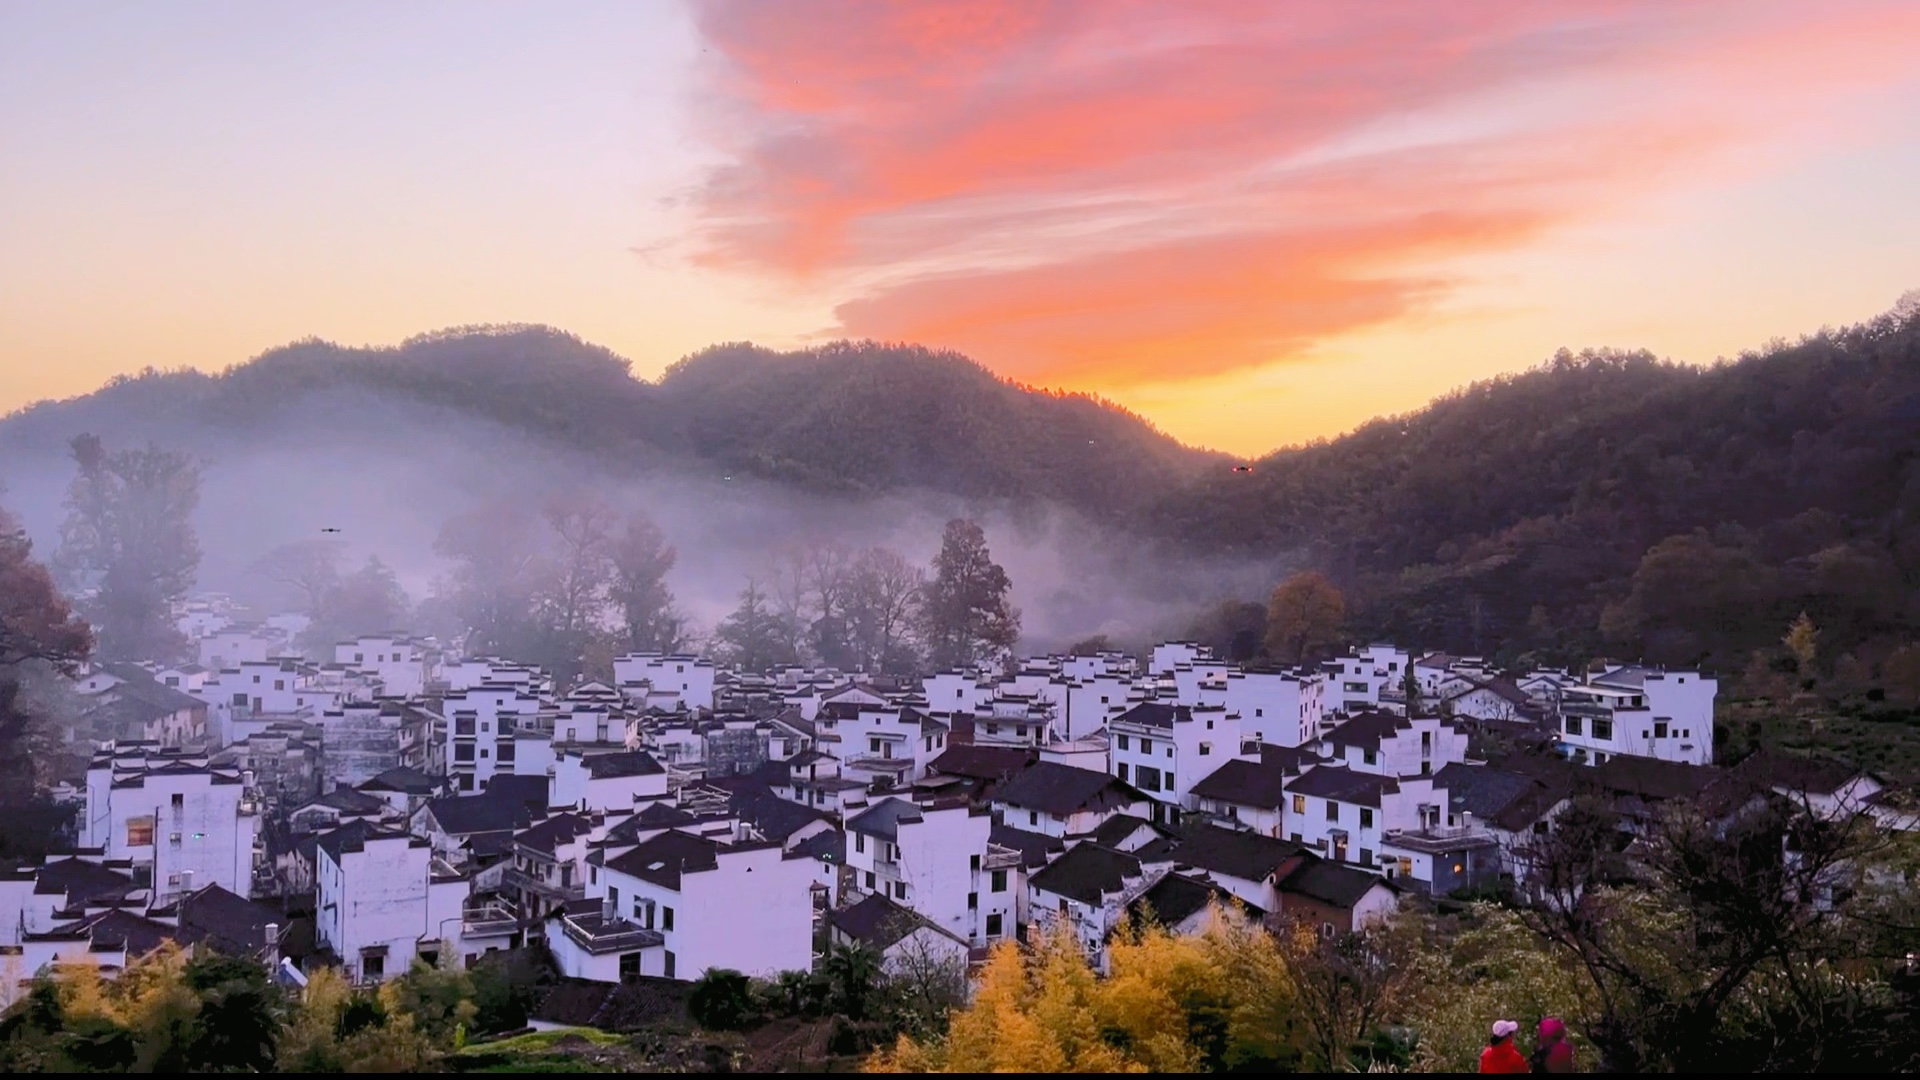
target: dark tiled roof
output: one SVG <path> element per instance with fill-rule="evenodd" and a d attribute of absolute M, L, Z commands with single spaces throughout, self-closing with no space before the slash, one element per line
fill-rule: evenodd
<path fill-rule="evenodd" d="M 1326 742 L 1336 746 L 1351 746 L 1366 750 L 1378 751 L 1382 740 L 1391 737 L 1400 731 L 1411 730 L 1412 724 L 1406 718 L 1382 711 L 1364 711 L 1356 714 L 1323 737 Z"/>
<path fill-rule="evenodd" d="M 361 852 L 369 840 L 382 840 L 405 839 L 424 846 L 425 841 L 415 840 L 409 834 L 379 827 L 364 820 L 356 820 L 319 836 L 316 840 L 316 849 L 324 851 L 338 864 L 344 853 Z"/>
<path fill-rule="evenodd" d="M 646 841 L 627 853 L 606 862 L 608 868 L 657 884 L 678 890 L 683 871 L 711 869 L 717 865 L 717 852 L 720 846 L 716 842 L 684 833 L 669 831 Z"/>
<path fill-rule="evenodd" d="M 376 796 L 349 788 L 342 788 L 320 796 L 312 801 L 309 805 L 318 805 L 344 813 L 353 814 L 369 814 L 381 812 L 389 808 L 386 802 Z"/>
<path fill-rule="evenodd" d="M 1254 833 L 1202 825 L 1181 837 L 1171 854 L 1177 862 L 1213 872 L 1255 882 L 1266 880 L 1290 861 L 1304 855 L 1308 849 L 1297 843 Z"/>
<path fill-rule="evenodd" d="M 268 944 L 266 929 L 271 924 L 284 929 L 290 920 L 285 914 L 265 905 L 239 896 L 217 885 L 210 885 L 183 898 L 178 911 L 179 935 L 186 942 L 205 942 L 228 954 L 246 954 L 262 949 Z"/>
<path fill-rule="evenodd" d="M 1322 760 L 1316 751 L 1306 746 L 1290 747 L 1269 743 L 1262 743 L 1259 749 L 1261 766 L 1276 767 L 1290 774 L 1296 774 L 1319 764 Z"/>
<path fill-rule="evenodd" d="M 813 822 L 831 819 L 827 813 L 777 796 L 763 784 L 750 786 L 743 785 L 729 792 L 732 812 L 770 841 L 784 842 L 796 832 Z"/>
<path fill-rule="evenodd" d="M 510 793 L 495 793 L 499 790 L 491 787 L 485 794 L 434 799 L 425 807 L 444 832 L 456 836 L 487 832 L 514 831 L 526 828 L 533 822 L 528 804 Z"/>
<path fill-rule="evenodd" d="M 850 907 L 829 913 L 828 920 L 833 927 L 861 944 L 882 952 L 921 927 L 931 925 L 924 918 L 878 893 L 873 893 Z"/>
<path fill-rule="evenodd" d="M 810 858 L 835 865 L 844 865 L 846 860 L 846 837 L 844 832 L 832 829 L 826 829 L 812 835 L 794 846 L 790 851 L 793 856 Z"/>
<path fill-rule="evenodd" d="M 1744 779 L 1772 788 L 1813 795 L 1831 795 L 1856 778 L 1870 775 L 1849 765 L 1832 759 L 1796 756 L 1762 750 L 1752 754 L 1735 765 L 1732 772 Z"/>
<path fill-rule="evenodd" d="M 1497 823 L 1503 812 L 1545 790 L 1547 786 L 1543 781 L 1521 773 L 1509 771 L 1489 765 L 1472 765 L 1464 763 L 1449 763 L 1434 776 L 1434 786 L 1447 792 L 1449 813 L 1469 812 L 1480 820 Z"/>
<path fill-rule="evenodd" d="M 583 765 L 591 778 L 600 779 L 656 775 L 662 774 L 666 771 L 653 756 L 644 751 L 634 750 L 615 753 L 591 755 L 585 758 Z"/>
<path fill-rule="evenodd" d="M 866 834 L 889 840 L 897 840 L 899 824 L 917 822 L 923 819 L 920 807 L 895 797 L 882 800 L 849 820 L 846 825 L 847 831 Z"/>
<path fill-rule="evenodd" d="M 990 843 L 1022 852 L 1024 866 L 1030 870 L 1044 866 L 1055 855 L 1065 850 L 1065 842 L 1060 838 L 996 823 L 991 826 L 989 837 Z"/>
<path fill-rule="evenodd" d="M 515 843 L 549 855 L 554 853 L 557 846 L 569 843 L 592 829 L 592 823 L 584 816 L 572 813 L 559 813 L 514 835 L 513 839 Z"/>
<path fill-rule="evenodd" d="M 1170 730 L 1179 722 L 1185 722 L 1191 719 L 1190 707 L 1149 701 L 1139 704 L 1114 717 L 1108 723 L 1109 727 L 1120 724 L 1128 724 Z"/>
<path fill-rule="evenodd" d="M 1157 835 L 1164 835 L 1164 831 L 1145 818 L 1124 814 L 1116 814 L 1104 820 L 1087 838 L 1101 845 L 1118 849 L 1139 830 L 1146 829 Z"/>
<path fill-rule="evenodd" d="M 103 911 L 73 923 L 57 927 L 46 936 L 50 938 L 69 938 L 86 936 L 95 948 L 124 948 L 129 958 L 147 954 L 168 941 L 177 940 L 175 927 L 123 909 L 115 908 Z"/>
<path fill-rule="evenodd" d="M 609 1032 L 631 1032 L 660 1025 L 673 1025 L 686 1022 L 686 998 L 696 984 L 691 982 L 653 977 L 641 977 L 621 983 L 606 983 L 564 978 L 548 989 L 530 1014 L 532 1019 L 575 1027 L 590 1027 Z"/>
<path fill-rule="evenodd" d="M 1346 864 L 1315 858 L 1308 860 L 1281 881 L 1279 886 L 1281 893 L 1298 895 L 1340 909 L 1351 910 L 1372 888 L 1381 887 L 1397 890 L 1393 884 L 1379 875 Z"/>
<path fill-rule="evenodd" d="M 1129 785 L 1108 774 L 1054 762 L 1041 761 L 1035 763 L 1000 786 L 994 796 L 994 800 L 1022 809 L 1063 816 L 1086 810 L 1114 808 L 1146 800 L 1145 796 Z"/>
<path fill-rule="evenodd" d="M 1037 760 L 1037 752 L 1029 748 L 976 745 L 950 745 L 948 749 L 928 764 L 928 772 L 986 780 L 1003 780 L 1019 772 Z"/>
<path fill-rule="evenodd" d="M 1150 912 L 1154 921 L 1163 926 L 1172 927 L 1204 909 L 1219 892 L 1210 883 L 1180 874 L 1169 874 L 1128 905 L 1128 911 L 1137 918 L 1143 918 Z"/>
<path fill-rule="evenodd" d="M 1121 892 L 1126 879 L 1141 875 L 1141 861 L 1133 855 L 1112 850 L 1090 842 L 1082 842 L 1069 849 L 1057 859 L 1029 877 L 1030 887 L 1099 907 L 1104 895 Z"/>
<path fill-rule="evenodd" d="M 1383 793 L 1393 793 L 1399 790 L 1398 782 L 1393 778 L 1353 771 L 1344 767 L 1319 766 L 1286 783 L 1286 792 L 1376 808 L 1380 807 Z"/>
<path fill-rule="evenodd" d="M 497 774 L 487 782 L 484 794 L 514 800 L 535 811 L 545 811 L 549 805 L 549 778 L 544 775 Z"/>
<path fill-rule="evenodd" d="M 67 858 L 47 862 L 35 876 L 35 894 L 65 896 L 76 903 L 101 896 L 121 897 L 134 888 L 131 874 L 77 858 Z"/>
<path fill-rule="evenodd" d="M 1592 766 L 1595 781 L 1607 791 L 1658 800 L 1697 796 L 1724 773 L 1718 768 L 1623 755 L 1616 755 L 1600 765 Z"/>
<path fill-rule="evenodd" d="M 410 766 L 401 766 L 384 771 L 359 785 L 360 791 L 388 791 L 420 796 L 432 796 L 440 793 L 448 786 L 445 778 L 431 776 Z"/>
<path fill-rule="evenodd" d="M 1283 804 L 1288 773 L 1280 767 L 1239 759 L 1224 762 L 1221 767 L 1193 786 L 1190 793 L 1197 798 L 1214 799 L 1245 806 L 1276 809 Z"/>

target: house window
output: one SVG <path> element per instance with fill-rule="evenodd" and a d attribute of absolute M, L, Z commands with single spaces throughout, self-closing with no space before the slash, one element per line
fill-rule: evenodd
<path fill-rule="evenodd" d="M 1595 718 L 1592 729 L 1593 737 L 1599 740 L 1611 740 L 1613 736 L 1613 723 L 1610 719 Z"/>
<path fill-rule="evenodd" d="M 152 846 L 154 833 L 154 819 L 150 816 L 129 818 L 127 822 L 127 846 L 132 847 Z"/>
<path fill-rule="evenodd" d="M 662 914 L 661 929 L 664 931 L 672 931 L 674 928 L 674 910 L 670 907 L 662 907 Z"/>
<path fill-rule="evenodd" d="M 865 853 L 866 849 L 866 839 L 864 834 L 856 833 L 855 849 L 857 853 Z"/>
<path fill-rule="evenodd" d="M 1564 730 L 1567 735 L 1578 736 L 1582 735 L 1582 720 L 1578 717 L 1570 716 L 1565 718 L 1564 723 Z"/>
<path fill-rule="evenodd" d="M 362 974 L 365 979 L 379 979 L 384 977 L 384 957 L 376 955 L 362 957 Z"/>
<path fill-rule="evenodd" d="M 1401 856 L 1398 861 L 1398 865 L 1399 873 L 1403 876 L 1411 876 L 1413 872 L 1413 861 L 1411 857 Z"/>
<path fill-rule="evenodd" d="M 1118 736 L 1118 748 L 1123 751 L 1130 750 L 1130 741 L 1127 735 L 1122 734 Z"/>
<path fill-rule="evenodd" d="M 621 955 L 619 959 L 619 977 L 622 982 L 632 982 L 638 979 L 641 973 L 641 954 L 636 952 Z"/>
<path fill-rule="evenodd" d="M 1211 751 L 1211 743 L 1202 742 L 1198 744 L 1198 756 L 1209 756 Z"/>
<path fill-rule="evenodd" d="M 993 870 L 991 876 L 991 891 L 998 893 L 1006 891 L 1008 878 L 1007 870 Z"/>
<path fill-rule="evenodd" d="M 999 725 L 991 723 L 986 725 L 986 733 L 992 735 L 997 735 L 999 732 Z"/>
<path fill-rule="evenodd" d="M 1430 753 L 1432 748 L 1432 732 L 1428 731 L 1421 733 L 1421 749 L 1423 754 Z"/>
<path fill-rule="evenodd" d="M 1360 851 L 1360 864 L 1369 867 L 1374 866 L 1374 859 L 1372 851 L 1363 847 Z"/>
<path fill-rule="evenodd" d="M 1302 843 L 1302 834 L 1295 832 L 1289 835 L 1291 842 L 1298 844 Z"/>
<path fill-rule="evenodd" d="M 1140 765 L 1136 770 L 1136 785 L 1145 791 L 1160 791 L 1162 786 L 1161 771 L 1155 768 Z"/>
<path fill-rule="evenodd" d="M 1664 721 L 1656 721 L 1654 725 L 1653 737 L 1657 739 L 1663 739 L 1667 738 L 1669 733 L 1668 722 Z"/>
<path fill-rule="evenodd" d="M 675 955 L 672 951 L 664 951 L 663 961 L 664 961 L 663 973 L 666 978 L 671 978 L 675 977 L 676 966 Z"/>
<path fill-rule="evenodd" d="M 276 679 L 273 684 L 276 691 L 285 691 L 285 681 Z"/>
<path fill-rule="evenodd" d="M 1362 828 L 1369 828 L 1373 826 L 1373 811 L 1371 808 L 1363 807 L 1359 811 L 1359 823 Z"/>
<path fill-rule="evenodd" d="M 1372 766 L 1376 764 L 1377 760 L 1377 756 L 1375 752 L 1371 750 L 1367 750 L 1363 752 L 1363 761 L 1365 765 Z"/>
<path fill-rule="evenodd" d="M 987 916 L 986 923 L 986 934 L 990 937 L 998 937 L 1002 935 L 1003 917 L 1000 913 L 992 913 Z"/>
<path fill-rule="evenodd" d="M 970 856 L 970 870 L 977 873 L 981 867 L 981 857 L 977 855 Z"/>
<path fill-rule="evenodd" d="M 1140 743 L 1140 751 L 1143 755 L 1147 754 L 1151 754 L 1153 748 L 1151 740 L 1146 738 L 1141 738 Z"/>
<path fill-rule="evenodd" d="M 1029 826 L 1037 826 L 1039 815 L 1035 812 L 1029 811 Z"/>
<path fill-rule="evenodd" d="M 1327 821 L 1339 821 L 1339 804 L 1332 800 L 1326 800 L 1325 817 Z"/>
<path fill-rule="evenodd" d="M 894 882 L 894 895 L 897 900 L 905 900 L 907 893 L 907 886 L 905 882 Z"/>
<path fill-rule="evenodd" d="M 1174 758 L 1174 747 L 1170 745 L 1167 747 L 1165 755 L 1168 758 Z"/>
<path fill-rule="evenodd" d="M 619 902 L 620 896 L 618 888 L 610 886 L 607 892 L 607 897 L 610 907 L 616 914 L 619 907 Z"/>
<path fill-rule="evenodd" d="M 865 873 L 865 888 L 870 891 L 875 888 L 876 881 L 874 872 L 870 871 Z"/>
<path fill-rule="evenodd" d="M 881 750 L 881 741 L 877 738 L 870 738 L 870 753 L 879 753 Z"/>
<path fill-rule="evenodd" d="M 1255 708 L 1254 713 L 1256 718 L 1260 718 L 1264 716 L 1264 712 L 1263 708 Z"/>
<path fill-rule="evenodd" d="M 969 892 L 967 899 L 967 906 L 968 910 L 977 910 L 978 904 L 978 892 Z"/>
<path fill-rule="evenodd" d="M 1116 776 L 1123 782 L 1128 782 L 1128 765 L 1124 762 L 1116 763 Z"/>

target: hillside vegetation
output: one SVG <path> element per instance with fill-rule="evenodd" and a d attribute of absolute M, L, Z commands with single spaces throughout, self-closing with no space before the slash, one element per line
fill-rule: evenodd
<path fill-rule="evenodd" d="M 1182 446 L 1139 418 L 1092 397 L 1024 389 L 957 355 L 898 345 L 839 343 L 789 354 L 733 343 L 686 357 L 655 382 L 633 378 L 624 359 L 558 331 L 534 327 L 471 328 L 422 336 L 383 350 L 302 341 L 217 375 L 145 373 L 70 402 L 41 404 L 0 421 L 0 446 L 57 448 L 82 429 L 193 445 L 209 431 L 268 434 L 275 417 L 334 390 L 481 419 L 625 468 L 758 477 L 802 489 L 858 495 L 911 488 L 1076 507 L 1117 531 L 1159 542 L 1170 560 L 1226 555 L 1323 569 L 1348 595 L 1353 630 L 1462 650 L 1577 660 L 1600 652 L 1807 676 L 1779 647 L 1787 626 L 1804 610 L 1818 629 L 1818 654 L 1805 662 L 1824 676 L 1874 681 L 1895 649 L 1914 639 L 1920 611 L 1909 599 L 1919 578 L 1920 317 L 1909 312 L 1699 369 L 1638 353 L 1563 353 L 1531 371 L 1474 384 L 1411 414 L 1377 420 L 1343 437 L 1276 452 L 1237 473 L 1227 457 Z M 392 452 L 406 453 L 406 431 L 392 432 Z"/>
<path fill-rule="evenodd" d="M 1775 646 L 1802 609 L 1821 630 L 1820 667 L 1863 647 L 1862 666 L 1911 637 L 1920 612 L 1909 600 L 1920 573 L 1920 319 L 1909 315 L 1820 335 L 1703 369 L 1663 362 L 1643 353 L 1563 353 L 1533 371 L 1474 384 L 1410 415 L 1377 420 L 1344 437 L 1269 455 L 1249 474 L 1219 474 L 1169 496 L 1153 515 L 1173 536 L 1214 549 L 1257 551 L 1303 549 L 1349 591 L 1364 631 L 1471 651 L 1526 647 L 1581 657 L 1608 650 L 1674 662 L 1745 663 L 1752 649 Z"/>

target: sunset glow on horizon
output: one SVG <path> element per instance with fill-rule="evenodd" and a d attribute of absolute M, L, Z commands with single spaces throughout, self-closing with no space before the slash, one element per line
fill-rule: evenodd
<path fill-rule="evenodd" d="M 1694 363 L 1879 313 L 1920 278 L 1920 4 L 1526 2 L 1362 5 L 978 0 L 911 3 L 711 1 L 673 7 L 612 4 L 0 5 L 0 367 L 0 412 L 148 366 L 218 369 L 302 336 L 384 345 L 444 325 L 547 322 L 628 356 L 642 377 L 709 343 L 747 339 L 784 349 L 849 335 L 956 349 L 1020 382 L 1095 392 L 1136 410 L 1183 441 L 1249 454 L 1332 434 L 1480 378 L 1533 365 L 1561 346 L 1640 348 Z"/>

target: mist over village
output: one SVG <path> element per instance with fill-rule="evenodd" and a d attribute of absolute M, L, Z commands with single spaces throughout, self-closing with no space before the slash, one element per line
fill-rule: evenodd
<path fill-rule="evenodd" d="M 35 211 L 0 223 L 0 1066 L 9 1072 L 1896 1072 L 1920 1063 L 1920 289 L 1914 8 L 1901 4 L 1363 8 L 690 0 L 657 6 L 228 8 L 194 3 L 83 14 L 0 3 L 0 127 L 31 169 L 0 171 L 0 201 Z"/>

